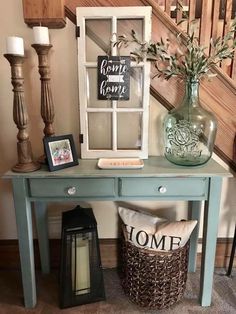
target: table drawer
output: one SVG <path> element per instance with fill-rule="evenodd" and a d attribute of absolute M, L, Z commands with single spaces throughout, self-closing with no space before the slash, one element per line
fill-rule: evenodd
<path fill-rule="evenodd" d="M 71 197 L 69 198 L 78 197 L 111 197 L 115 195 L 115 180 L 112 178 L 101 178 L 63 179 L 50 179 L 30 179 L 29 183 L 30 193 L 31 197 Z"/>
<path fill-rule="evenodd" d="M 205 178 L 150 178 L 121 178 L 120 181 L 120 196 L 125 196 L 130 197 L 137 196 L 150 197 L 155 196 L 172 197 L 179 197 L 183 196 L 186 197 L 190 196 L 197 197 L 206 197 L 208 189 L 208 180 Z"/>

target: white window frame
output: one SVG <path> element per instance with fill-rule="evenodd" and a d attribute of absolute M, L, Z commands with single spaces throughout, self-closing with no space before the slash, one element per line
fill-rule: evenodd
<path fill-rule="evenodd" d="M 76 8 L 77 25 L 80 29 L 80 35 L 77 42 L 78 46 L 78 64 L 79 86 L 80 122 L 80 132 L 83 136 L 83 141 L 81 144 L 81 158 L 87 158 L 116 157 L 136 157 L 144 159 L 148 158 L 148 139 L 149 105 L 150 69 L 150 62 L 141 62 L 138 64 L 134 62 L 131 62 L 131 66 L 138 66 L 143 68 L 143 102 L 141 108 L 117 108 L 117 101 L 112 101 L 112 105 L 111 108 L 88 108 L 88 104 L 87 95 L 88 95 L 86 79 L 87 75 L 86 72 L 88 67 L 97 67 L 97 62 L 86 62 L 86 44 L 85 21 L 88 19 L 111 19 L 112 27 L 112 34 L 117 33 L 117 19 L 143 19 L 143 39 L 148 42 L 151 38 L 151 18 L 152 8 L 143 6 L 141 7 L 82 7 Z M 126 150 L 117 149 L 117 112 L 142 112 L 141 139 L 141 145 L 140 149 L 124 149 Z M 112 112 L 112 149 L 104 150 L 93 150 L 89 149 L 88 128 L 88 112 Z M 113 56 L 117 56 L 117 48 L 113 46 L 111 52 Z"/>

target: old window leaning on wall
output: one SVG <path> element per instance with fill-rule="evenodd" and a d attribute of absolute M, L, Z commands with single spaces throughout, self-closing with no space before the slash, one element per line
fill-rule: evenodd
<path fill-rule="evenodd" d="M 98 56 L 118 56 L 119 58 L 130 55 L 130 51 L 136 48 L 131 45 L 118 51 L 113 44 L 117 34 L 125 34 L 129 37 L 133 28 L 139 37 L 146 41 L 150 41 L 151 31 L 151 7 L 81 7 L 76 10 L 77 20 L 77 27 L 79 27 L 78 48 L 79 99 L 80 111 L 80 127 L 83 140 L 81 144 L 81 158 L 88 158 L 113 157 L 131 157 L 148 158 L 148 118 L 149 96 L 150 74 L 150 64 L 147 62 L 138 63 L 131 61 L 130 66 L 130 83 L 129 100 L 118 99 L 114 100 L 109 99 L 98 99 L 98 78 L 97 71 L 98 61 Z"/>

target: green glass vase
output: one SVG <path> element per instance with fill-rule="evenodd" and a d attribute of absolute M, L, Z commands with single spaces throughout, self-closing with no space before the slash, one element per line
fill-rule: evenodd
<path fill-rule="evenodd" d="M 165 156 L 171 162 L 178 165 L 189 166 L 197 166 L 206 163 L 211 157 L 213 150 L 217 128 L 217 121 L 213 114 L 201 107 L 199 99 L 199 81 L 188 80 L 186 81 L 185 94 L 183 100 L 179 107 L 172 110 L 168 113 L 164 120 L 164 134 Z"/>

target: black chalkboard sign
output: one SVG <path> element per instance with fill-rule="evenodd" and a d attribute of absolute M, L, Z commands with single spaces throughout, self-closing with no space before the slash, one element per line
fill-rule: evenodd
<path fill-rule="evenodd" d="M 130 88 L 130 56 L 98 56 L 98 100 L 104 100 L 108 99 L 113 100 L 129 100 Z"/>

